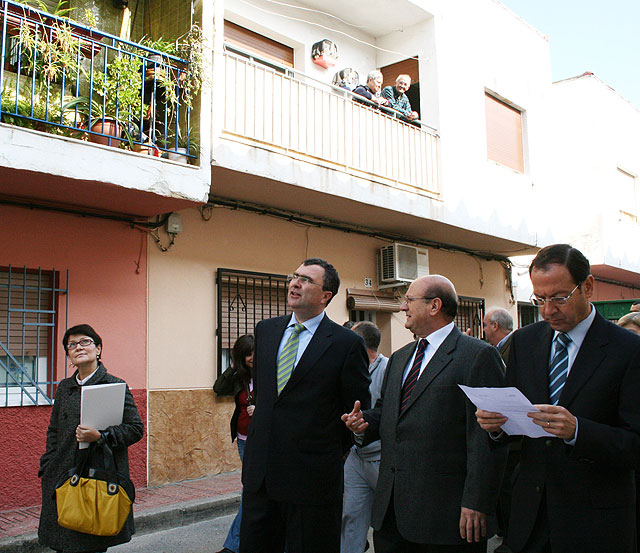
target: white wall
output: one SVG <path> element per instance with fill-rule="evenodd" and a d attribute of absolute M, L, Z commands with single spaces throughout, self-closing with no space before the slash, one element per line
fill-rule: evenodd
<path fill-rule="evenodd" d="M 640 110 L 618 94 L 593 74 L 554 83 L 552 111 L 553 131 L 550 136 L 555 155 L 551 158 L 548 184 L 543 197 L 566 208 L 555 211 L 558 237 L 573 243 L 584 252 L 593 264 L 605 264 L 640 273 L 640 225 L 625 219 L 619 211 L 626 208 L 618 172 L 618 167 L 636 176 L 636 188 L 640 187 Z"/>

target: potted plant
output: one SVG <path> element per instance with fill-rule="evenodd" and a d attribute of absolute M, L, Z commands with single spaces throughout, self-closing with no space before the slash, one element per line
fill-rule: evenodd
<path fill-rule="evenodd" d="M 81 96 L 70 99 L 63 107 L 63 111 L 82 115 L 85 119 L 85 123 L 90 132 L 88 141 L 119 147 L 123 133 L 130 148 L 133 146 L 133 137 L 139 133 L 139 121 L 143 108 L 141 91 L 143 86 L 141 73 L 142 61 L 138 56 L 120 49 L 109 64 L 106 72 L 94 72 L 93 96 Z"/>
<path fill-rule="evenodd" d="M 188 156 L 199 156 L 200 152 L 199 138 L 196 133 L 195 133 L 190 129 L 188 133 L 184 133 L 178 127 L 177 140 L 175 136 L 168 139 L 165 146 L 167 150 L 167 158 L 174 161 L 178 161 L 187 164 L 192 158 Z"/>

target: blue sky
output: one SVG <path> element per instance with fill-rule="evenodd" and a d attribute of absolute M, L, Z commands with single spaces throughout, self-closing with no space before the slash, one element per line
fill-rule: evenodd
<path fill-rule="evenodd" d="M 586 71 L 591 71 L 640 109 L 640 0 L 523 0 L 499 0 L 515 13 L 550 38 L 552 74 L 554 81 L 582 74 Z"/>

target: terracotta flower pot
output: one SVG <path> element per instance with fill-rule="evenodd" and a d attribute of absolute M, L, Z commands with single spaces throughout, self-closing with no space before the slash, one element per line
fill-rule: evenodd
<path fill-rule="evenodd" d="M 91 128 L 92 133 L 89 134 L 89 142 L 110 146 L 118 148 L 121 142 L 120 138 L 122 134 L 121 126 L 112 118 L 105 118 L 94 122 Z M 100 134 L 92 134 L 94 133 L 102 133 Z"/>

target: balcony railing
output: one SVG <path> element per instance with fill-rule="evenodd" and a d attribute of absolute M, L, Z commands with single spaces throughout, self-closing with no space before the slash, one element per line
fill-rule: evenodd
<path fill-rule="evenodd" d="M 288 68 L 282 72 L 227 50 L 224 54 L 225 68 L 225 88 L 223 133 L 225 137 L 255 145 L 360 177 L 423 194 L 435 195 L 439 192 L 438 159 L 438 138 L 434 130 L 423 125 L 419 128 L 381 111 L 362 104 L 362 98 L 340 88 L 321 82 Z"/>
<path fill-rule="evenodd" d="M 66 18 L 62 18 L 7 0 L 0 0 L 0 116 L 2 122 L 107 145 L 142 151 L 156 156 L 169 157 L 174 154 L 195 158 L 194 138 L 191 134 L 191 105 L 183 101 L 188 73 L 187 63 L 178 57 L 89 28 Z"/>

